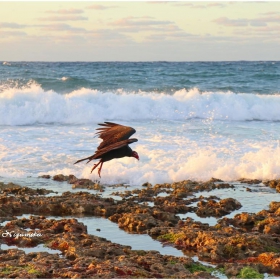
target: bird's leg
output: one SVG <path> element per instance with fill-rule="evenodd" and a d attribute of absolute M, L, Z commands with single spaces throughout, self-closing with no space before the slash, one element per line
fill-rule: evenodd
<path fill-rule="evenodd" d="M 95 163 L 93 167 L 91 171 L 92 174 L 93 170 L 102 162 L 101 159 L 96 165 Z"/>
<path fill-rule="evenodd" d="M 100 175 L 103 164 L 103 162 L 101 162 L 101 165 L 99 169 L 98 170 L 98 174 L 101 179 L 101 175 Z"/>

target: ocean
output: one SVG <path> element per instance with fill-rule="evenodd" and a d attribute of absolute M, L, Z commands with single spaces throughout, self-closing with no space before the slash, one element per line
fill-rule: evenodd
<path fill-rule="evenodd" d="M 240 178 L 273 179 L 280 178 L 280 61 L 200 62 L 15 62 L 1 61 L 0 69 L 0 174 L 2 181 L 19 181 L 31 184 L 32 179 L 45 174 L 54 175 L 61 173 L 65 175 L 73 174 L 79 178 L 99 179 L 96 170 L 91 174 L 92 162 L 88 164 L 84 162 L 74 165 L 75 161 L 93 154 L 100 141 L 94 136 L 99 123 L 108 121 L 130 126 L 137 130 L 133 136 L 139 140 L 130 146 L 139 153 L 140 160 L 129 158 L 113 160 L 103 164 L 101 183 L 108 184 L 124 183 L 139 187 L 147 181 L 153 184 L 178 181 L 187 179 L 200 180 L 207 180 L 213 177 L 232 182 Z"/>

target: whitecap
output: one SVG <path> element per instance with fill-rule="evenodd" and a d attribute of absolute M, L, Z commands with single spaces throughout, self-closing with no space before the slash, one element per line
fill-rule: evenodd
<path fill-rule="evenodd" d="M 67 94 L 60 94 L 52 90 L 46 91 L 42 89 L 40 85 L 33 83 L 24 88 L 4 88 L 1 93 L 0 98 L 0 125 L 24 125 L 38 123 L 44 124 L 49 123 L 76 124 L 85 124 L 94 123 L 108 119 L 150 121 L 157 120 L 180 121 L 184 121 L 195 118 L 202 119 L 209 121 L 217 120 L 238 121 L 249 121 L 253 120 L 268 121 L 280 121 L 280 95 L 237 94 L 232 92 L 201 92 L 196 88 L 189 90 L 184 89 L 177 91 L 172 95 L 163 93 L 147 92 L 130 92 L 122 91 L 116 92 L 108 91 L 104 92 L 97 90 L 83 88 L 71 92 Z"/>

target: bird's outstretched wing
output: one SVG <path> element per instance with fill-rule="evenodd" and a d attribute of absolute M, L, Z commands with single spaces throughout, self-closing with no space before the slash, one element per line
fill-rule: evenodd
<path fill-rule="evenodd" d="M 96 159 L 101 157 L 104 154 L 113 150 L 119 149 L 125 146 L 138 141 L 138 139 L 134 138 L 130 138 L 132 139 L 129 139 L 117 142 L 118 143 L 114 143 L 101 149 L 98 149 L 92 157 L 92 159 Z"/>
<path fill-rule="evenodd" d="M 138 141 L 138 139 L 132 138 L 130 139 L 124 140 L 110 145 L 96 151 L 95 154 L 86 158 L 81 159 L 75 162 L 74 164 L 76 164 L 82 161 L 87 160 L 88 160 L 87 163 L 93 160 L 93 159 L 97 159 L 101 157 L 101 156 L 110 151 L 118 149 L 130 144 Z"/>
<path fill-rule="evenodd" d="M 131 127 L 125 126 L 110 122 L 104 122 L 103 124 L 99 124 L 100 126 L 104 126 L 102 128 L 98 128 L 96 134 L 103 140 L 99 146 L 98 146 L 97 150 L 99 150 L 116 143 L 129 139 L 130 136 L 133 135 L 136 131 L 135 129 Z"/>

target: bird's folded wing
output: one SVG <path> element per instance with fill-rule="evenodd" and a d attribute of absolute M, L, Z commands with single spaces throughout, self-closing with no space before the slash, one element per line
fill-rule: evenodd
<path fill-rule="evenodd" d="M 137 131 L 134 128 L 117 124 L 109 122 L 105 122 L 104 124 L 98 124 L 104 127 L 98 128 L 96 134 L 103 140 L 97 149 L 99 150 L 118 142 L 120 142 L 127 139 Z"/>
<path fill-rule="evenodd" d="M 98 158 L 104 154 L 110 151 L 118 149 L 123 147 L 127 145 L 138 141 L 139 140 L 135 138 L 131 138 L 131 139 L 124 140 L 110 145 L 96 151 L 93 157 L 93 159 Z"/>

